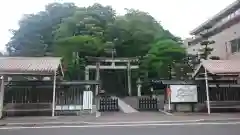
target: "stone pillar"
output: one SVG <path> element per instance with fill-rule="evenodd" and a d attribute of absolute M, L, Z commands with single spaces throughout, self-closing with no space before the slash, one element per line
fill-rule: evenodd
<path fill-rule="evenodd" d="M 131 96 L 132 95 L 131 84 L 131 70 L 130 66 L 131 68 L 130 63 L 129 61 L 127 64 L 127 73 L 128 87 L 128 95 Z"/>
<path fill-rule="evenodd" d="M 98 81 L 100 80 L 100 62 L 97 62 L 96 65 L 96 73 L 95 80 Z M 98 95 L 99 89 L 99 85 L 96 85 L 95 94 L 96 95 Z"/>
<path fill-rule="evenodd" d="M 141 94 L 141 86 L 142 88 L 141 84 L 138 84 L 137 88 L 138 92 L 138 95 L 140 98 Z"/>
<path fill-rule="evenodd" d="M 140 97 L 141 95 L 141 88 L 142 86 L 140 78 L 138 78 L 137 83 L 137 89 L 138 95 L 136 95 Z"/>

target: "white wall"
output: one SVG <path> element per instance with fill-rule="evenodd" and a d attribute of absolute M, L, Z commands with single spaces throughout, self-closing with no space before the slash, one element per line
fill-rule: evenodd
<path fill-rule="evenodd" d="M 212 44 L 211 47 L 214 48 L 213 53 L 212 51 L 212 56 L 218 56 L 222 59 L 240 59 L 240 52 L 232 54 L 231 53 L 231 46 L 229 41 L 234 40 L 232 39 L 240 38 L 240 21 L 239 23 L 234 25 L 227 29 L 215 35 L 208 39 L 210 40 L 214 40 L 215 42 L 215 44 Z M 202 47 L 201 46 L 200 44 L 196 44 L 188 47 L 187 52 L 191 54 L 197 54 L 198 50 Z"/>

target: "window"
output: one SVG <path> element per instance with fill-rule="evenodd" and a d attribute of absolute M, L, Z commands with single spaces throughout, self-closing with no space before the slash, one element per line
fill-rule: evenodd
<path fill-rule="evenodd" d="M 240 39 L 235 39 L 231 41 L 230 40 L 231 47 L 231 51 L 232 53 L 239 52 L 240 52 Z"/>

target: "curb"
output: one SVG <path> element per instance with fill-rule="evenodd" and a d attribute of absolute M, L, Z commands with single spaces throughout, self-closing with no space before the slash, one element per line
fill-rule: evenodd
<path fill-rule="evenodd" d="M 164 113 L 165 115 L 174 116 L 174 114 L 170 112 L 162 110 L 163 109 L 159 109 L 158 111 Z"/>
<path fill-rule="evenodd" d="M 0 122 L 0 127 L 9 126 L 42 126 L 65 125 L 84 125 L 101 124 L 119 124 L 136 123 L 179 123 L 196 122 L 216 122 L 233 121 L 240 121 L 240 118 L 236 117 L 238 118 L 218 118 L 194 119 L 187 119 L 187 118 L 184 120 L 170 120 L 166 121 L 162 120 L 142 120 L 123 121 L 120 120 L 116 121 L 107 120 L 101 121 L 101 119 L 96 119 L 93 121 L 86 120 L 84 121 L 63 121 L 43 122 L 39 123 L 41 122 L 17 123 L 11 123 L 1 122 L 1 119 Z M 100 118 L 102 114 L 100 113 L 96 115 L 95 118 Z M 168 114 L 169 115 L 172 113 Z"/>
<path fill-rule="evenodd" d="M 240 118 L 227 118 L 225 119 L 200 119 L 201 122 L 214 122 L 227 121 L 240 121 Z"/>
<path fill-rule="evenodd" d="M 68 122 L 64 121 L 60 122 L 52 122 L 34 123 L 0 123 L 0 127 L 9 127 L 24 126 L 28 127 L 41 126 L 49 126 L 68 125 L 94 125 L 109 124 L 113 124 L 111 125 L 118 124 L 131 124 L 148 123 L 186 123 L 203 122 L 216 122 L 233 121 L 240 121 L 240 118 L 229 118 L 227 119 L 201 119 L 189 120 L 185 120 L 167 121 L 120 121 L 114 122 L 108 121 L 100 122 L 102 121 L 90 122 L 78 121 L 72 122 Z"/>

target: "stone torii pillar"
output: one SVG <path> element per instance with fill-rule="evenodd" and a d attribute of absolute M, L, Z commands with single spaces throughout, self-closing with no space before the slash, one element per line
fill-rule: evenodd
<path fill-rule="evenodd" d="M 127 65 L 127 73 L 128 87 L 128 95 L 131 96 L 132 95 L 132 91 L 131 86 L 132 88 L 131 79 L 131 69 L 130 62 L 128 62 Z"/>
<path fill-rule="evenodd" d="M 97 62 L 96 65 L 96 73 L 95 80 L 98 81 L 100 80 L 100 62 Z M 99 85 L 97 85 L 95 89 L 95 95 L 98 95 L 99 89 Z"/>

